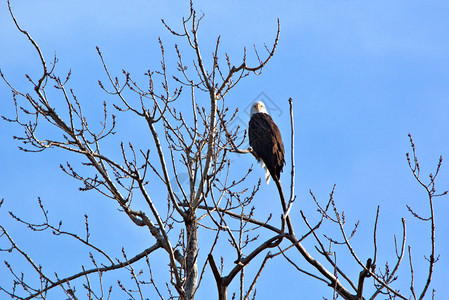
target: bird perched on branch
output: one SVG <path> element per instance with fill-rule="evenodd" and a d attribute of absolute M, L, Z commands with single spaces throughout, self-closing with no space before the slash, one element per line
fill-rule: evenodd
<path fill-rule="evenodd" d="M 284 156 L 284 148 L 283 143 L 279 129 L 267 111 L 264 102 L 258 101 L 251 106 L 251 117 L 248 130 L 249 136 L 249 143 L 258 160 L 266 170 L 265 178 L 268 185 L 271 177 L 279 179 L 285 163 Z"/>

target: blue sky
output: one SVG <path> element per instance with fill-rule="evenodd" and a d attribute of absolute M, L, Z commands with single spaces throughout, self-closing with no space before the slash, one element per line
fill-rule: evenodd
<path fill-rule="evenodd" d="M 372 254 L 372 230 L 376 207 L 381 206 L 379 237 L 383 244 L 378 257 L 379 266 L 388 258 L 394 258 L 393 234 L 401 235 L 401 217 L 406 219 L 408 231 L 407 239 L 413 250 L 416 275 L 427 270 L 423 256 L 428 254 L 428 225 L 419 222 L 408 213 L 405 203 L 427 215 L 428 209 L 424 190 L 418 186 L 408 168 L 405 153 L 411 151 L 407 134 L 412 133 L 424 176 L 433 171 L 441 154 L 445 158 L 437 186 L 441 191 L 449 187 L 449 3 L 441 1 L 411 4 L 404 1 L 373 2 L 355 1 L 258 1 L 226 1 L 218 2 L 196 1 L 195 7 L 206 14 L 199 33 L 204 59 L 209 62 L 217 36 L 221 35 L 222 47 L 236 64 L 240 62 L 243 46 L 251 50 L 254 43 L 262 53 L 264 43 L 271 45 L 275 34 L 277 17 L 281 23 L 280 43 L 275 55 L 261 75 L 244 79 L 225 99 L 231 108 L 240 108 L 239 117 L 244 127 L 249 118 L 244 109 L 263 92 L 269 99 L 266 103 L 269 108 L 275 103 L 280 111 L 272 116 L 280 127 L 289 155 L 288 97 L 294 98 L 295 134 L 296 192 L 299 200 L 293 205 L 298 231 L 305 230 L 299 219 L 299 209 L 316 219 L 314 204 L 308 193 L 310 188 L 321 201 L 326 201 L 333 184 L 337 185 L 335 198 L 340 209 L 345 211 L 349 224 L 362 221 L 353 245 L 364 260 Z M 180 17 L 188 13 L 188 5 L 184 0 L 162 3 L 154 1 L 79 1 L 75 2 L 61 1 L 13 1 L 13 7 L 20 24 L 31 33 L 50 61 L 55 51 L 59 59 L 57 71 L 62 77 L 71 67 L 72 75 L 71 85 L 84 105 L 87 116 L 93 118 L 104 100 L 113 101 L 97 86 L 97 81 L 106 79 L 94 46 L 100 47 L 112 73 L 119 75 L 123 67 L 143 83 L 143 73 L 159 66 L 160 55 L 157 40 L 159 35 L 165 44 L 169 69 L 176 70 L 174 42 L 186 49 L 185 41 L 171 36 L 160 22 L 161 17 L 176 28 L 180 28 Z M 79 270 L 79 261 L 89 260 L 85 253 L 75 256 L 78 245 L 42 234 L 28 234 L 23 227 L 8 221 L 8 209 L 35 220 L 36 197 L 41 197 L 57 223 L 61 217 L 68 229 L 83 231 L 83 214 L 91 215 L 92 236 L 118 257 L 122 246 L 137 251 L 148 245 L 146 232 L 136 228 L 108 201 L 93 192 L 81 193 L 77 191 L 78 184 L 60 172 L 58 164 L 78 159 L 56 150 L 35 154 L 19 152 L 12 136 L 21 134 L 21 129 L 1 120 L 0 198 L 6 198 L 0 213 L 0 220 L 38 262 L 65 275 Z M 39 60 L 24 36 L 15 31 L 4 1 L 0 5 L 0 68 L 17 88 L 32 91 L 24 76 L 25 72 L 35 77 L 40 75 Z M 258 288 L 257 299 L 270 299 L 281 293 L 284 299 L 298 299 L 297 292 L 291 285 L 299 286 L 305 294 L 299 299 L 319 299 L 332 296 L 331 291 L 321 283 L 304 277 L 280 259 L 270 262 Z M 449 256 L 444 238 L 449 233 L 448 198 L 435 200 L 437 224 L 437 251 L 441 256 L 435 270 L 434 285 L 437 300 L 449 293 L 444 272 L 449 266 Z M 122 135 L 145 147 L 146 132 L 135 130 L 144 124 L 126 114 L 118 117 Z M 13 108 L 10 91 L 5 84 L 0 83 L 0 115 L 12 116 Z M 281 214 L 279 205 L 261 197 L 257 201 L 257 212 L 261 217 Z M 403 261 L 400 285 L 405 292 L 408 287 L 408 262 Z M 262 186 L 263 195 L 275 199 L 275 186 Z M 112 139 L 104 148 L 113 154 L 119 144 L 117 139 Z M 237 155 L 236 160 L 248 166 L 255 162 L 250 157 Z M 355 279 L 359 270 L 348 263 L 348 273 Z M 207 298 L 207 283 L 215 290 L 214 282 L 206 281 L 201 300 Z M 288 182 L 290 155 L 282 182 Z M 282 279 L 271 276 L 280 272 L 290 274 Z M 300 257 L 292 255 L 300 265 L 306 266 Z M 77 258 L 68 260 L 64 251 Z M 253 178 L 264 175 L 261 169 Z M 256 62 L 251 51 L 249 61 Z M 422 286 L 422 279 L 415 284 Z"/>

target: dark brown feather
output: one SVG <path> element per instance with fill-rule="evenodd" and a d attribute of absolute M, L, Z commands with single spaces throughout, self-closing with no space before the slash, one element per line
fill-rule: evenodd
<path fill-rule="evenodd" d="M 280 132 L 270 115 L 263 113 L 256 113 L 252 115 L 249 124 L 249 143 L 257 155 L 265 164 L 273 178 L 275 177 L 279 179 L 285 163 L 284 156 L 284 148 Z"/>

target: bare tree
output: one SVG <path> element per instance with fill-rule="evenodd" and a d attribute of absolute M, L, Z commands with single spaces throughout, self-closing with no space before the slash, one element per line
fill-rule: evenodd
<path fill-rule="evenodd" d="M 113 258 L 102 246 L 91 243 L 87 214 L 85 218 L 85 234 L 64 231 L 61 224 L 51 224 L 42 200 L 38 201 L 43 222 L 33 223 L 10 212 L 11 217 L 34 231 L 46 231 L 71 238 L 90 249 L 90 261 L 82 262 L 79 272 L 63 277 L 46 271 L 17 244 L 4 226 L 0 225 L 0 236 L 7 245 L 0 251 L 20 254 L 32 268 L 39 284 L 5 261 L 13 283 L 0 282 L 0 291 L 14 299 L 47 299 L 56 288 L 62 290 L 69 299 L 79 299 L 81 291 L 75 287 L 83 281 L 82 287 L 89 299 L 110 299 L 113 286 L 104 286 L 102 278 L 105 273 L 123 269 L 128 271 L 133 281 L 129 285 L 117 280 L 118 287 L 131 299 L 144 299 L 149 285 L 161 299 L 194 299 L 204 277 L 211 274 L 215 280 L 219 299 L 227 299 L 230 284 L 238 280 L 239 290 L 232 298 L 255 299 L 256 283 L 270 259 L 287 262 L 302 274 L 320 281 L 333 292 L 333 299 L 374 299 L 381 295 L 390 299 L 423 299 L 429 292 L 434 266 L 438 259 L 435 249 L 435 231 L 434 198 L 448 194 L 435 191 L 435 182 L 442 164 L 441 157 L 436 170 L 427 183 L 422 179 L 414 145 L 410 135 L 412 155 L 407 155 L 410 168 L 417 181 L 427 192 L 430 211 L 427 217 L 409 207 L 411 215 L 429 225 L 430 247 L 427 277 L 421 290 L 416 290 L 411 247 L 406 244 L 406 223 L 402 218 L 403 231 L 395 243 L 396 253 L 392 270 L 388 264 L 383 268 L 377 267 L 377 231 L 379 226 L 380 208 L 374 215 L 373 256 L 365 261 L 358 256 L 350 241 L 356 232 L 358 224 L 350 231 L 345 230 L 346 219 L 344 212 L 339 210 L 334 199 L 335 185 L 327 201 L 322 202 L 309 192 L 317 208 L 319 221 L 313 224 L 301 209 L 294 214 L 295 188 L 293 101 L 289 100 L 291 127 L 291 175 L 288 186 L 289 198 L 285 197 L 282 184 L 275 180 L 282 212 L 280 219 L 272 218 L 261 220 L 254 218 L 254 199 L 264 197 L 258 193 L 260 182 L 249 181 L 250 168 L 240 177 L 234 176 L 232 157 L 239 153 L 254 154 L 251 149 L 241 149 L 246 137 L 245 129 L 230 126 L 239 112 L 228 109 L 225 96 L 246 76 L 260 73 L 276 52 L 280 31 L 279 20 L 273 43 L 262 56 L 255 48 L 256 65 L 250 65 L 245 48 L 241 62 L 235 64 L 220 48 L 220 36 L 216 41 L 209 67 L 203 58 L 198 33 L 203 16 L 198 14 L 191 2 L 189 15 L 182 19 L 179 30 L 162 21 L 169 33 L 186 42 L 194 59 L 188 63 L 184 58 L 186 54 L 175 44 L 177 73 L 169 73 L 165 59 L 165 47 L 160 39 L 161 65 L 159 70 L 147 70 L 147 83 L 141 84 L 125 69 L 120 80 L 107 67 L 107 55 L 96 49 L 109 82 L 99 82 L 99 86 L 112 98 L 104 103 L 103 117 L 101 121 L 87 119 L 83 113 L 83 102 L 77 98 L 75 90 L 69 87 L 71 72 L 62 77 L 56 74 L 57 57 L 50 64 L 29 32 L 20 26 L 8 2 L 10 14 L 17 28 L 27 39 L 39 56 L 42 75 L 37 78 L 27 77 L 33 89 L 33 93 L 17 90 L 4 74 L 0 74 L 11 90 L 16 112 L 15 117 L 2 117 L 7 121 L 24 129 L 24 136 L 13 137 L 24 144 L 19 148 L 26 152 L 38 152 L 53 148 L 66 152 L 69 160 L 76 156 L 82 157 L 84 168 L 79 169 L 69 162 L 60 166 L 63 172 L 81 182 L 83 191 L 95 191 L 112 202 L 127 216 L 132 224 L 146 229 L 152 241 L 151 246 L 130 257 L 123 248 L 121 258 Z M 117 113 L 144 120 L 147 127 L 140 129 L 149 133 L 152 145 L 147 148 L 136 148 L 133 143 L 122 141 L 118 157 L 103 150 L 117 128 L 115 115 L 110 113 L 109 100 Z M 151 269 L 151 262 L 157 250 L 162 250 L 168 263 L 168 280 L 163 288 L 155 279 L 162 271 Z M 397 273 L 404 258 L 409 260 L 410 292 L 406 294 L 394 285 L 399 281 Z M 348 253 L 360 271 L 358 278 L 351 278 L 347 270 L 337 259 L 341 253 Z M 220 265 L 216 261 L 217 248 L 235 252 L 235 261 L 226 265 L 222 257 Z M 152 175 L 163 184 L 165 191 L 153 191 Z M 180 101 L 190 103 L 190 111 L 181 111 L 176 107 Z M 254 275 L 245 285 L 245 269 L 252 267 Z M 307 239 L 314 241 L 314 249 L 306 249 L 302 242 Z M 305 229 L 298 236 L 293 227 L 300 222 Z M 57 129 L 58 136 L 47 134 L 48 126 Z M 364 288 L 367 278 L 373 278 L 370 289 Z M 134 199 L 142 199 L 146 206 L 141 209 Z M 92 276 L 98 276 L 100 285 L 92 285 Z M 183 184 L 182 174 L 187 174 L 188 186 Z M 337 235 L 333 230 L 328 233 L 329 226 L 337 226 Z M 204 228 L 206 236 L 199 235 L 199 228 Z M 290 257 L 295 252 L 299 254 L 300 260 Z M 145 269 L 136 264 L 145 260 Z M 292 215 L 300 217 L 295 224 Z M 257 267 L 255 257 L 262 259 Z M 52 87 L 57 93 L 47 93 Z"/>

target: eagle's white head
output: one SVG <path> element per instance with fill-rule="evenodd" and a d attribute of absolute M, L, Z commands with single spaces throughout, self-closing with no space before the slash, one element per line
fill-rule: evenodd
<path fill-rule="evenodd" d="M 252 105 L 250 113 L 251 116 L 256 113 L 264 113 L 268 114 L 264 103 L 260 101 L 257 101 Z"/>

